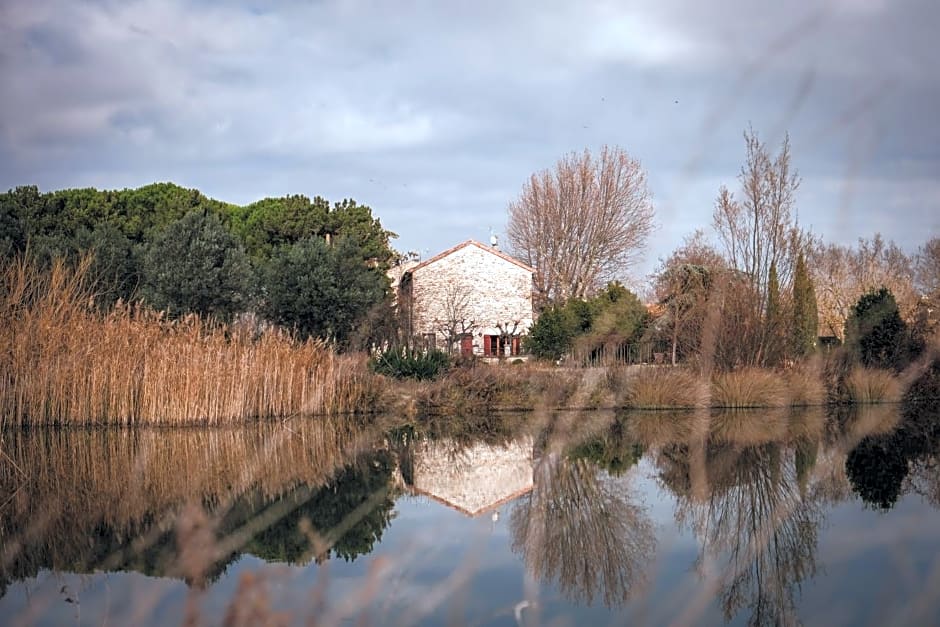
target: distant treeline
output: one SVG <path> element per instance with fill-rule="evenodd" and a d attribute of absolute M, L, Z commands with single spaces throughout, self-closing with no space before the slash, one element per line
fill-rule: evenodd
<path fill-rule="evenodd" d="M 42 193 L 34 186 L 22 186 L 0 195 L 0 260 L 26 255 L 41 266 L 49 266 L 56 258 L 74 262 L 90 252 L 94 257 L 90 273 L 97 285 L 97 302 L 105 309 L 117 302 L 141 300 L 175 318 L 192 313 L 228 321 L 243 313 L 256 313 L 264 320 L 294 329 L 302 337 L 314 336 L 334 339 L 340 346 L 368 342 L 371 335 L 382 332 L 367 322 L 390 319 L 384 313 L 388 284 L 385 271 L 394 253 L 388 242 L 395 235 L 384 229 L 369 207 L 348 199 L 332 203 L 318 196 L 312 199 L 299 195 L 263 199 L 243 207 L 209 198 L 196 189 L 186 189 L 171 183 L 158 183 L 135 189 L 118 190 L 73 189 Z"/>

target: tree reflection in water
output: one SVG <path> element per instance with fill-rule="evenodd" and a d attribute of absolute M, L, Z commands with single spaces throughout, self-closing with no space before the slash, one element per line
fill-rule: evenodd
<path fill-rule="evenodd" d="M 575 603 L 620 606 L 641 593 L 653 563 L 656 540 L 652 521 L 630 489 L 641 456 L 654 465 L 660 483 L 676 501 L 675 521 L 693 532 L 699 544 L 695 564 L 704 581 L 693 598 L 681 600 L 686 613 L 676 622 L 694 623 L 716 598 L 726 617 L 758 624 L 794 624 L 800 587 L 816 573 L 817 536 L 824 512 L 852 498 L 852 491 L 874 508 L 889 509 L 906 494 L 918 494 L 934 506 L 940 505 L 940 416 L 933 404 L 915 409 L 894 405 L 844 409 L 827 416 L 824 410 L 749 412 L 713 415 L 709 412 L 561 413 L 538 423 L 494 417 L 453 425 L 445 438 L 394 422 L 395 427 L 324 419 L 232 429 L 5 432 L 0 482 L 0 524 L 0 600 L 9 584 L 38 576 L 43 571 L 85 573 L 126 570 L 198 580 L 179 568 L 179 517 L 185 506 L 199 506 L 212 533 L 210 554 L 198 581 L 213 582 L 243 553 L 299 565 L 336 556 L 351 560 L 375 549 L 393 517 L 398 489 L 427 485 L 429 471 L 440 471 L 443 487 L 481 497 L 503 490 L 515 495 L 532 488 L 515 501 L 509 521 L 512 550 L 521 555 L 528 576 L 550 584 Z M 495 470 L 500 460 L 530 483 L 513 487 Z"/>
<path fill-rule="evenodd" d="M 193 506 L 204 514 L 213 533 L 211 545 L 202 548 L 201 580 L 213 581 L 244 552 L 269 560 L 302 563 L 335 555 L 350 560 L 371 550 L 393 517 L 394 489 L 391 482 L 395 461 L 390 452 L 373 448 L 374 433 L 348 420 L 295 420 L 290 431 L 274 424 L 231 429 L 68 431 L 7 432 L 5 453 L 11 461 L 0 465 L 0 494 L 11 494 L 0 509 L 0 599 L 8 583 L 34 577 L 44 569 L 82 573 L 131 570 L 151 575 L 189 578 L 179 569 L 178 530 L 181 514 Z M 300 529 L 305 520 L 321 545 L 317 556 L 309 536 Z"/>
<path fill-rule="evenodd" d="M 242 550 L 269 561 L 305 564 L 313 557 L 320 564 L 331 556 L 341 557 L 348 562 L 371 552 L 392 519 L 395 496 L 391 489 L 394 460 L 388 451 L 375 451 L 364 454 L 353 463 L 342 468 L 328 484 L 317 489 L 304 485 L 275 502 L 296 502 L 296 508 L 276 517 L 276 522 L 259 530 Z M 303 530 L 302 521 L 307 521 L 322 546 L 316 548 Z M 250 512 L 248 522 L 262 514 L 264 510 Z"/>
<path fill-rule="evenodd" d="M 666 447 L 659 458 L 662 480 L 673 489 L 677 498 L 676 522 L 691 528 L 701 542 L 697 566 L 704 576 L 717 577 L 717 590 L 726 620 L 730 620 L 744 607 L 750 608 L 749 625 L 797 624 L 794 595 L 805 578 L 814 576 L 818 528 L 822 518 L 821 508 L 810 498 L 806 498 L 805 475 L 815 456 L 812 443 L 802 442 L 793 451 L 775 443 L 741 447 L 733 444 L 706 444 L 706 471 L 709 492 L 705 498 L 699 498 L 691 491 L 690 460 L 692 446 L 683 444 Z M 713 569 L 708 566 L 713 561 L 724 564 Z"/>
<path fill-rule="evenodd" d="M 845 469 L 853 490 L 866 504 L 884 511 L 891 510 L 906 489 L 912 489 L 923 495 L 933 504 L 937 504 L 940 493 L 937 469 L 937 459 L 940 453 L 940 411 L 933 407 L 913 406 L 907 408 L 903 421 L 892 431 L 864 437 L 849 453 L 845 462 Z"/>
<path fill-rule="evenodd" d="M 534 470 L 534 489 L 518 502 L 511 515 L 512 551 L 521 553 L 529 573 L 544 581 L 557 581 L 563 594 L 574 601 L 589 603 L 601 597 L 608 606 L 624 604 L 643 582 L 646 567 L 653 557 L 656 541 L 653 526 L 644 509 L 633 501 L 625 479 L 614 479 L 589 462 L 564 458 L 559 452 L 549 452 L 542 456 Z"/>

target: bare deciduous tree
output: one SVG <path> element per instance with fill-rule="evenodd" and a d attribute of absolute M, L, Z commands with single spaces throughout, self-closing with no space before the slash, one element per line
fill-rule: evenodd
<path fill-rule="evenodd" d="M 800 185 L 799 175 L 790 167 L 790 137 L 785 137 L 776 156 L 772 158 L 752 128 L 744 132 L 744 141 L 747 153 L 746 161 L 738 177 L 741 184 L 742 197 L 740 201 L 724 186 L 719 190 L 713 217 L 714 226 L 732 268 L 744 273 L 761 296 L 760 307 L 766 306 L 767 281 L 771 265 L 776 265 L 781 275 L 781 284 L 787 285 L 797 248 L 803 237 L 793 218 L 793 208 L 796 201 L 795 194 Z"/>
<path fill-rule="evenodd" d="M 916 285 L 921 294 L 933 298 L 940 298 L 940 237 L 933 237 L 920 248 L 914 258 Z"/>
<path fill-rule="evenodd" d="M 731 268 L 744 274 L 759 295 L 759 305 L 762 309 L 766 304 L 766 292 L 771 265 L 776 265 L 782 285 L 787 285 L 797 252 L 805 237 L 794 221 L 795 193 L 800 185 L 800 177 L 791 168 L 789 136 L 785 137 L 776 156 L 772 157 L 753 129 L 744 132 L 746 148 L 746 162 L 738 176 L 743 198 L 739 201 L 724 185 L 720 189 L 713 215 L 713 225 L 724 248 Z"/>
<path fill-rule="evenodd" d="M 653 207 L 645 173 L 638 161 L 619 148 L 611 148 L 605 146 L 596 159 L 587 149 L 582 154 L 572 153 L 559 160 L 554 169 L 532 174 L 518 198 L 508 206 L 508 237 L 515 254 L 537 270 L 536 290 L 543 302 L 559 302 L 571 297 L 584 297 L 608 281 L 622 277 L 643 247 L 653 228 Z"/>
<path fill-rule="evenodd" d="M 785 294 L 788 290 L 797 254 L 809 245 L 810 236 L 799 227 L 794 217 L 795 194 L 800 184 L 799 176 L 791 167 L 789 136 L 785 137 L 776 156 L 772 156 L 753 128 L 744 132 L 746 148 L 746 161 L 738 177 L 742 192 L 740 201 L 724 185 L 720 188 L 713 215 L 713 226 L 724 248 L 728 264 L 737 281 L 742 282 L 747 294 L 740 294 L 735 306 L 747 303 L 747 309 L 737 309 L 742 316 L 738 329 L 742 331 L 738 340 L 746 364 L 763 366 L 777 354 L 773 347 L 777 340 L 773 324 L 766 324 L 771 268 L 776 267 L 780 289 Z"/>
<path fill-rule="evenodd" d="M 472 317 L 472 307 L 471 290 L 458 283 L 451 283 L 443 291 L 433 304 L 434 311 L 438 314 L 434 319 L 435 331 L 441 334 L 445 340 L 447 352 L 453 352 L 455 345 L 464 335 L 472 333 L 477 328 L 477 323 Z"/>
<path fill-rule="evenodd" d="M 850 310 L 862 294 L 872 289 L 886 287 L 893 293 L 903 317 L 910 317 L 917 300 L 917 293 L 914 287 L 912 261 L 897 245 L 877 234 L 871 239 L 860 239 L 856 248 L 834 244 L 817 244 L 810 251 L 808 263 L 815 285 L 820 321 L 820 334 L 842 337 L 845 323 Z"/>
<path fill-rule="evenodd" d="M 778 443 L 743 447 L 710 442 L 704 448 L 704 464 L 698 468 L 693 461 L 692 446 L 672 445 L 665 448 L 658 461 L 664 479 L 677 493 L 676 521 L 681 526 L 689 526 L 701 544 L 696 564 L 700 567 L 710 560 L 727 560 L 719 569 L 719 600 L 728 622 L 746 607 L 751 613 L 747 621 L 751 625 L 787 625 L 796 623 L 796 595 L 802 582 L 815 574 L 818 531 L 823 516 L 819 503 L 800 494 L 801 476 L 813 470 L 800 467 L 815 462 L 797 459 L 791 464 Z M 690 489 L 696 483 L 695 472 L 703 472 L 709 489 L 702 499 Z M 736 423 L 731 434 L 740 428 Z"/>
<path fill-rule="evenodd" d="M 512 352 L 511 347 L 513 338 L 517 336 L 521 324 L 521 320 L 507 320 L 505 321 L 496 321 L 495 326 L 499 332 L 500 338 L 500 345 L 503 349 L 500 353 L 501 358 L 505 353 L 505 347 L 510 346 L 510 355 Z"/>
<path fill-rule="evenodd" d="M 573 601 L 591 603 L 596 597 L 609 606 L 622 606 L 646 582 L 646 571 L 655 551 L 656 539 L 652 522 L 644 508 L 635 502 L 626 480 L 602 475 L 598 467 L 585 461 L 570 461 L 553 451 L 544 455 L 534 469 L 534 488 L 528 495 L 518 501 L 511 514 L 512 551 L 521 553 L 526 567 L 532 575 L 546 582 L 556 581 L 562 593 Z"/>

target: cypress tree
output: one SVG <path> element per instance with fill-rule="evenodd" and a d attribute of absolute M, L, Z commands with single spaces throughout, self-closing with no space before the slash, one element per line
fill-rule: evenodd
<path fill-rule="evenodd" d="M 815 348 L 818 331 L 818 318 L 817 305 L 814 287 L 806 267 L 804 256 L 801 252 L 798 256 L 794 273 L 793 290 L 792 348 L 795 357 L 802 357 L 811 353 Z"/>

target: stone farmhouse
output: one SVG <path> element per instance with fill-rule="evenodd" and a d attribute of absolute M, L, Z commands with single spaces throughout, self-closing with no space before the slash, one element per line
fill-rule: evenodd
<path fill-rule="evenodd" d="M 511 356 L 520 354 L 522 335 L 526 334 L 533 323 L 533 285 L 534 269 L 499 250 L 495 245 L 488 246 L 474 240 L 468 240 L 420 263 L 415 262 L 392 270 L 393 285 L 397 284 L 397 293 L 399 308 L 408 332 L 427 346 L 448 350 L 459 349 L 463 355 L 474 354 L 484 356 Z"/>

